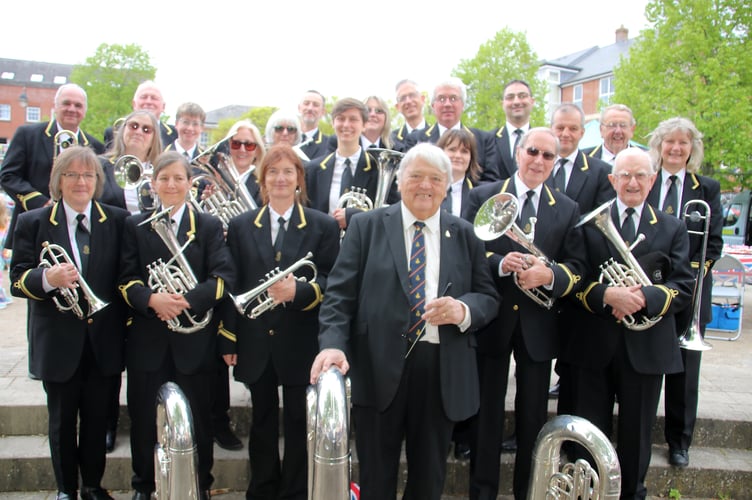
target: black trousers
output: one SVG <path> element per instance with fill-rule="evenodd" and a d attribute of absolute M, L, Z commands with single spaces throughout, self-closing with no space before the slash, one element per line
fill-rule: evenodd
<path fill-rule="evenodd" d="M 406 361 L 395 399 L 387 409 L 381 412 L 372 407 L 354 406 L 352 411 L 355 428 L 357 452 L 360 464 L 360 474 L 361 500 L 375 500 L 392 499 L 396 497 L 399 465 L 403 436 L 405 440 L 408 474 L 403 500 L 440 500 L 446 473 L 446 462 L 454 423 L 446 417 L 442 404 L 439 363 L 439 345 L 419 341 Z"/>
<path fill-rule="evenodd" d="M 212 403 L 211 415 L 214 429 L 229 428 L 230 424 L 229 410 L 230 406 L 229 369 L 222 356 L 217 356 L 215 360 L 215 368 L 212 393 L 213 398 Z"/>
<path fill-rule="evenodd" d="M 665 422 L 664 435 L 667 443 L 671 449 L 688 450 L 691 445 L 697 417 L 697 411 L 699 395 L 699 382 L 702 352 L 682 349 L 681 354 L 684 365 L 684 371 L 679 373 L 666 375 L 664 394 Z"/>
<path fill-rule="evenodd" d="M 105 443 L 107 406 L 114 381 L 121 376 L 103 376 L 98 366 L 87 337 L 79 365 L 71 379 L 64 382 L 43 381 L 43 385 L 47 395 L 47 404 L 49 420 L 49 443 L 53 468 L 58 490 L 72 494 L 78 490 L 79 471 L 84 486 L 94 488 L 99 487 L 105 468 Z"/>

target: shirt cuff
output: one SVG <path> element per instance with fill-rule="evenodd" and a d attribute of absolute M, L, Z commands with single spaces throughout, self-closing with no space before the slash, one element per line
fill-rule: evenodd
<path fill-rule="evenodd" d="M 470 326 L 472 322 L 470 309 L 463 301 L 459 301 L 463 308 L 465 312 L 463 320 L 457 325 L 461 332 L 465 332 Z"/>

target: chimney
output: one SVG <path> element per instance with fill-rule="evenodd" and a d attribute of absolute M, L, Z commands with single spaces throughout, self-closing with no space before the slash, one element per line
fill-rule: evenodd
<path fill-rule="evenodd" d="M 629 30 L 622 24 L 615 32 L 615 39 L 616 43 L 628 41 L 628 34 Z"/>

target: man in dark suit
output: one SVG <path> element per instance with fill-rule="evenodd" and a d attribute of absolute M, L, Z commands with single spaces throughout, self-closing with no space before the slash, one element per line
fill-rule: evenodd
<path fill-rule="evenodd" d="M 298 112 L 300 116 L 301 130 L 302 134 L 300 143 L 297 147 L 310 159 L 317 158 L 324 155 L 329 152 L 328 145 L 328 141 L 329 137 L 323 134 L 319 128 L 321 118 L 326 114 L 325 99 L 321 93 L 315 90 L 308 90 L 303 95 L 298 105 Z"/>
<path fill-rule="evenodd" d="M 505 410 L 504 405 L 511 354 L 515 355 L 517 391 L 515 402 L 515 429 L 517 448 L 514 470 L 514 494 L 517 499 L 526 499 L 534 443 L 538 433 L 547 419 L 547 403 L 552 359 L 558 354 L 557 316 L 558 310 L 555 300 L 571 294 L 584 268 L 584 248 L 579 230 L 574 229 L 580 215 L 576 203 L 564 195 L 548 188 L 544 183 L 553 168 L 553 161 L 558 152 L 557 139 L 549 128 L 532 128 L 520 139 L 516 161 L 519 167 L 514 177 L 474 188 L 470 193 L 469 220 L 473 220 L 479 208 L 486 200 L 499 193 L 509 193 L 522 208 L 520 221 L 514 222 L 542 255 L 536 255 L 508 237 L 500 237 L 486 242 L 489 265 L 502 299 L 497 319 L 478 335 L 478 354 L 481 390 L 481 402 L 478 420 L 478 439 L 471 455 L 471 474 L 470 495 L 471 499 L 495 499 L 498 492 L 501 444 Z M 538 303 L 522 290 L 539 293 L 539 300 L 549 301 L 548 307 Z M 538 217 L 535 224 L 528 217 Z"/>
<path fill-rule="evenodd" d="M 473 133 L 477 141 L 478 157 L 478 163 L 481 167 L 481 177 L 480 182 L 491 182 L 501 178 L 496 167 L 497 161 L 494 154 L 492 141 L 488 133 L 478 129 L 469 127 L 461 122 L 462 115 L 467 97 L 466 85 L 458 78 L 450 77 L 437 85 L 434 89 L 431 101 L 431 107 L 438 122 L 422 130 L 415 130 L 405 138 L 405 152 L 419 142 L 429 142 L 435 145 L 446 130 L 461 128 Z"/>
<path fill-rule="evenodd" d="M 522 80 L 511 80 L 505 87 L 503 92 L 502 105 L 505 113 L 506 121 L 505 125 L 495 130 L 490 132 L 491 140 L 493 146 L 494 158 L 497 163 L 495 167 L 501 179 L 505 179 L 511 177 L 517 169 L 516 160 L 516 148 L 522 135 L 530 129 L 530 117 L 535 101 L 529 84 Z"/>
<path fill-rule="evenodd" d="M 416 130 L 424 130 L 427 126 L 424 116 L 425 100 L 425 96 L 421 91 L 416 82 L 406 79 L 397 83 L 396 88 L 396 105 L 397 110 L 403 117 L 405 121 L 399 128 L 392 131 L 390 136 L 392 144 L 392 148 L 398 151 L 406 152 L 405 142 L 409 134 Z"/>
<path fill-rule="evenodd" d="M 333 365 L 345 374 L 351 369 L 353 414 L 360 467 L 361 500 L 395 498 L 401 446 L 404 436 L 408 461 L 408 477 L 403 499 L 438 500 L 441 496 L 453 423 L 470 417 L 479 407 L 474 331 L 489 322 L 499 302 L 485 261 L 482 244 L 474 235 L 471 225 L 439 209 L 452 176 L 449 158 L 435 145 L 421 144 L 410 150 L 401 162 L 398 179 L 403 202 L 354 217 L 328 281 L 320 316 L 320 352 L 311 368 L 311 382 L 315 384 L 320 373 Z"/>
<path fill-rule="evenodd" d="M 577 324 L 561 356 L 573 367 L 575 414 L 591 421 L 607 435 L 611 435 L 614 401 L 619 403 L 617 451 L 622 473 L 621 498 L 645 499 L 647 492 L 644 482 L 650 460 L 652 432 L 664 374 L 681 372 L 682 364 L 676 333 L 674 315 L 688 305 L 693 280 L 688 259 L 689 242 L 686 228 L 679 220 L 651 207 L 645 201 L 655 178 L 649 156 L 639 148 L 628 148 L 618 153 L 611 178 L 618 199 L 603 213 L 598 227 L 613 226 L 609 236 L 593 224 L 584 225 L 584 237 L 589 255 L 590 270 L 580 285 L 577 297 L 582 306 L 571 320 Z M 635 260 L 646 279 L 637 285 L 600 283 L 600 265 L 612 259 L 636 270 L 628 261 Z M 628 246 L 638 239 L 638 234 L 645 237 L 630 253 Z"/>
<path fill-rule="evenodd" d="M 155 117 L 159 125 L 162 144 L 164 146 L 171 144 L 178 136 L 177 131 L 172 127 L 165 123 L 160 119 L 165 110 L 165 103 L 161 91 L 153 81 L 149 80 L 141 83 L 136 89 L 132 103 L 132 111 L 146 110 L 152 113 Z M 116 131 L 111 127 L 107 127 L 104 132 L 104 138 L 105 148 L 109 150 Z M 119 119 L 116 123 L 120 122 Z"/>
<path fill-rule="evenodd" d="M 71 82 L 58 88 L 55 98 L 54 118 L 47 123 L 20 126 L 14 135 L 4 159 L 0 173 L 0 185 L 16 202 L 6 240 L 6 248 L 11 248 L 16 219 L 20 213 L 49 204 L 50 200 L 49 186 L 50 174 L 54 160 L 60 154 L 71 139 L 64 131 L 72 132 L 75 136 L 74 143 L 90 147 L 98 154 L 104 153 L 104 147 L 97 139 L 78 128 L 85 117 L 87 109 L 87 95 L 83 88 Z M 58 147 L 55 151 L 55 138 L 59 132 Z"/>
<path fill-rule="evenodd" d="M 597 158 L 613 166 L 617 154 L 624 149 L 635 146 L 631 141 L 636 127 L 636 122 L 630 108 L 622 104 L 613 104 L 606 107 L 601 111 L 600 118 L 600 131 L 603 142 L 602 144 L 591 148 L 584 149 L 583 152 L 590 157 Z"/>
<path fill-rule="evenodd" d="M 112 499 L 100 484 L 105 468 L 105 448 L 106 416 L 110 394 L 122 373 L 125 332 L 125 305 L 118 295 L 116 285 L 123 225 L 128 211 L 91 201 L 102 189 L 105 177 L 95 153 L 86 147 L 71 146 L 59 156 L 51 172 L 50 191 L 56 203 L 23 213 L 18 218 L 11 270 L 12 294 L 29 300 L 29 333 L 31 371 L 42 380 L 46 394 L 49 417 L 49 443 L 59 500 L 76 499 L 80 475 L 83 483 L 80 493 L 82 500 L 103 500 Z M 46 242 L 56 246 L 48 248 L 44 258 L 39 254 Z M 56 302 L 72 310 L 61 310 Z M 68 292 L 68 300 L 63 298 L 62 291 Z M 105 306 L 101 309 L 92 306 L 97 303 Z M 92 294 L 85 291 L 84 282 Z M 48 265 L 39 266 L 43 259 Z"/>

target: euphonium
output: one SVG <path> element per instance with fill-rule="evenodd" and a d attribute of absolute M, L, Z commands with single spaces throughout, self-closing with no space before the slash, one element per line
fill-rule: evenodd
<path fill-rule="evenodd" d="M 64 150 L 73 145 L 78 145 L 78 138 L 75 132 L 68 130 L 63 129 L 57 132 L 54 137 L 53 142 L 53 164 L 56 159 L 61 149 Z"/>
<path fill-rule="evenodd" d="M 148 211 L 154 209 L 157 203 L 156 195 L 152 191 L 151 187 L 152 175 L 152 168 L 145 168 L 140 159 L 132 155 L 122 155 L 114 163 L 113 170 L 117 183 L 125 189 L 134 189 L 137 195 L 138 205 L 140 211 Z"/>
<path fill-rule="evenodd" d="M 277 305 L 274 301 L 268 294 L 268 289 L 275 283 L 283 279 L 288 275 L 305 266 L 310 267 L 313 271 L 313 276 L 310 282 L 312 283 L 316 281 L 317 273 L 317 266 L 309 259 L 314 255 L 309 251 L 303 258 L 298 260 L 285 270 L 281 272 L 278 267 L 266 274 L 266 277 L 262 284 L 246 292 L 239 295 L 230 295 L 240 315 L 247 314 L 247 309 L 254 300 L 257 304 L 247 315 L 250 319 L 255 319 L 268 310 L 274 309 Z M 306 281 L 305 277 L 295 278 L 299 281 Z"/>
<path fill-rule="evenodd" d="M 316 385 L 309 386 L 306 393 L 307 415 L 308 492 L 308 500 L 350 500 L 350 490 L 351 458 L 349 443 L 350 425 L 350 380 L 342 375 L 337 368 L 332 367 L 320 375 Z"/>
<path fill-rule="evenodd" d="M 700 260 L 698 262 L 698 275 L 694 287 L 691 306 L 692 315 L 690 324 L 687 329 L 683 333 L 679 341 L 681 348 L 689 350 L 702 351 L 708 350 L 713 347 L 703 339 L 701 332 L 701 305 L 702 293 L 705 270 L 704 266 L 709 235 L 711 212 L 710 206 L 703 200 L 698 199 L 689 201 L 684 205 L 683 212 L 683 220 L 686 222 L 695 222 L 704 221 L 704 231 L 688 230 L 688 234 L 693 235 L 703 235 Z M 690 209 L 694 204 L 704 208 L 704 216 L 697 209 L 690 213 Z"/>
<path fill-rule="evenodd" d="M 564 499 L 590 499 L 615 500 L 620 497 L 621 477 L 619 460 L 617 454 L 608 438 L 592 423 L 581 417 L 566 415 L 560 415 L 547 422 L 539 432 L 533 452 L 533 469 L 530 477 L 528 499 L 533 500 L 541 500 L 549 498 Z M 575 464 L 569 463 L 560 468 L 561 446 L 567 441 L 572 441 L 584 447 L 590 454 L 596 463 L 596 471 L 586 460 L 580 459 Z"/>
<path fill-rule="evenodd" d="M 60 297 L 53 297 L 53 301 L 61 312 L 71 311 L 80 319 L 91 316 L 110 304 L 96 296 L 79 272 L 77 286 L 81 291 L 88 303 L 88 310 L 85 314 L 78 301 L 79 297 L 77 288 L 58 288 L 57 291 Z M 67 252 L 62 246 L 46 241 L 42 243 L 43 248 L 39 258 L 40 262 L 39 267 L 48 268 L 58 264 L 65 263 L 75 264 Z"/>
<path fill-rule="evenodd" d="M 517 197 L 509 193 L 498 193 L 486 201 L 479 209 L 474 220 L 474 230 L 477 237 L 484 241 L 494 240 L 502 235 L 506 235 L 513 241 L 523 247 L 531 254 L 541 260 L 547 265 L 553 265 L 554 261 L 550 259 L 533 243 L 534 239 L 536 218 L 530 217 L 531 230 L 530 234 L 525 234 L 516 224 L 519 208 Z M 518 288 L 535 302 L 548 309 L 552 307 L 555 300 L 548 291 L 541 287 L 530 289 L 525 289 L 519 285 L 517 273 L 514 273 L 514 281 Z"/>
<path fill-rule="evenodd" d="M 635 285 L 652 286 L 652 283 L 631 252 L 631 250 L 645 238 L 644 234 L 639 235 L 631 246 L 626 245 L 620 233 L 611 219 L 610 210 L 614 199 L 603 204 L 588 214 L 584 215 L 576 226 L 580 226 L 589 223 L 594 224 L 614 246 L 626 264 L 618 263 L 612 258 L 601 264 L 599 281 L 610 286 L 631 286 Z M 651 318 L 643 316 L 638 319 L 631 315 L 626 315 L 622 321 L 627 328 L 634 331 L 641 331 L 650 328 L 661 320 L 662 316 Z"/>
<path fill-rule="evenodd" d="M 191 409 L 186 397 L 178 385 L 173 382 L 167 382 L 159 388 L 156 402 L 157 406 L 156 417 L 157 441 L 154 452 L 156 495 L 159 500 L 198 500 L 200 490 L 197 465 L 198 461 L 197 447 L 195 443 L 193 421 Z"/>
<path fill-rule="evenodd" d="M 186 247 L 193 241 L 194 235 L 189 238 L 184 245 L 180 245 L 170 224 L 165 217 L 173 208 L 169 206 L 138 225 L 150 223 L 152 228 L 166 245 L 173 257 L 165 263 L 160 259 L 146 266 L 149 273 L 148 286 L 156 293 L 167 293 L 184 294 L 196 287 L 198 281 L 183 253 Z M 187 311 L 167 322 L 168 328 L 179 333 L 193 333 L 205 327 L 210 322 L 212 315 L 212 310 L 208 310 L 202 319 L 197 319 Z M 183 324 L 180 319 L 185 317 L 187 324 Z"/>

